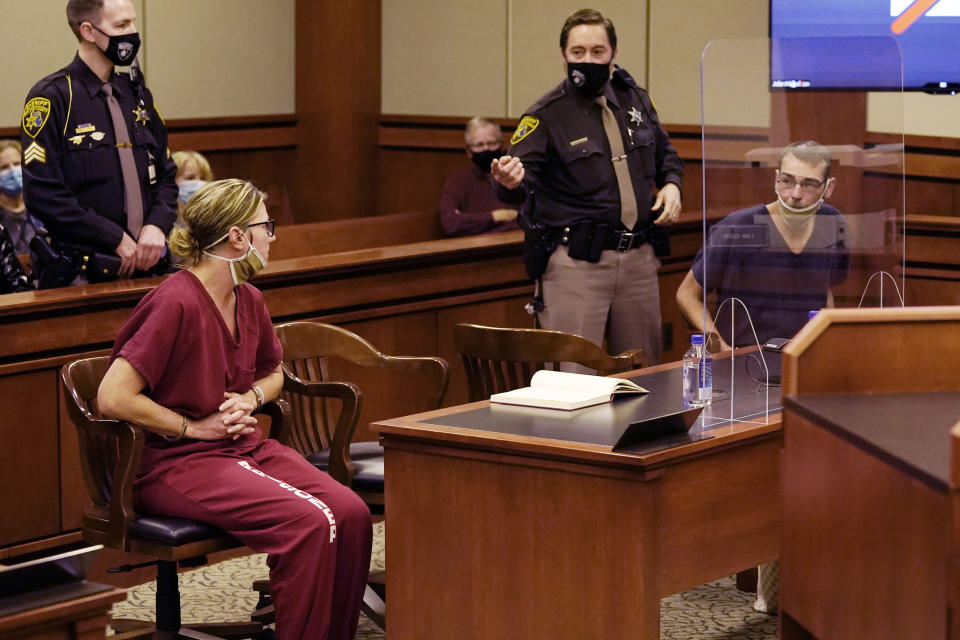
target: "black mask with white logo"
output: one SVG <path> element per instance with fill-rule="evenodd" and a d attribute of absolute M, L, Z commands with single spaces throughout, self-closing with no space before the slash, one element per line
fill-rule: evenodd
<path fill-rule="evenodd" d="M 107 47 L 103 52 L 106 57 L 116 66 L 128 66 L 133 63 L 139 50 L 141 43 L 139 33 L 135 33 L 116 35 L 111 35 L 107 34 L 97 27 L 91 24 L 91 26 L 109 39 Z"/>
<path fill-rule="evenodd" d="M 610 77 L 610 64 L 581 62 L 577 63 L 567 62 L 567 68 L 568 79 L 579 94 L 592 97 L 600 95 Z"/>
<path fill-rule="evenodd" d="M 481 171 L 490 172 L 493 160 L 500 158 L 503 154 L 503 149 L 497 149 L 495 150 L 487 150 L 476 152 L 472 152 L 471 160 Z"/>

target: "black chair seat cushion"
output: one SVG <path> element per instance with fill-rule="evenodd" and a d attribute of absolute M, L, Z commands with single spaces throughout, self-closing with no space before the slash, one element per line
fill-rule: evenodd
<path fill-rule="evenodd" d="M 355 469 L 355 473 L 351 488 L 357 491 L 375 493 L 382 493 L 384 489 L 384 467 L 383 450 L 379 443 L 375 442 L 356 442 L 350 444 L 350 455 Z M 329 450 L 307 455 L 307 460 L 316 467 L 324 471 L 329 469 Z"/>
<path fill-rule="evenodd" d="M 134 537 L 161 543 L 170 546 L 175 546 L 206 539 L 217 538 L 227 535 L 222 529 L 205 523 L 185 518 L 166 516 L 143 515 L 130 525 L 130 532 Z"/>

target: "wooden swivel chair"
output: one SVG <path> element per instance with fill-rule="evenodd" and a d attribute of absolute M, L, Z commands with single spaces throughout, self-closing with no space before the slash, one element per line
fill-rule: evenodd
<path fill-rule="evenodd" d="M 154 557 L 157 568 L 156 623 L 131 620 L 116 620 L 111 624 L 119 640 L 154 637 L 194 639 L 272 637 L 272 631 L 257 622 L 243 622 L 194 625 L 190 628 L 181 627 L 177 567 L 205 565 L 207 554 L 243 546 L 241 542 L 214 526 L 184 518 L 138 514 L 133 507 L 133 489 L 145 442 L 144 429 L 131 423 L 101 417 L 96 406 L 96 393 L 109 364 L 109 357 L 103 356 L 74 361 L 62 367 L 61 376 L 66 392 L 68 413 L 77 430 L 83 476 L 92 502 L 82 513 L 82 533 L 86 541 L 124 551 Z M 271 424 L 280 427 L 289 419 L 289 409 L 283 401 L 267 403 L 262 411 L 271 417 Z"/>
<path fill-rule="evenodd" d="M 597 370 L 598 375 L 607 375 L 639 368 L 646 364 L 646 355 L 642 349 L 629 350 L 617 356 L 610 356 L 599 346 L 580 336 L 552 330 L 492 327 L 461 323 L 454 326 L 454 344 L 466 371 L 470 402 L 485 400 L 493 394 L 528 386 L 534 373 L 550 364 L 556 370 L 561 363 L 574 363 Z"/>
<path fill-rule="evenodd" d="M 283 443 L 296 449 L 313 464 L 355 491 L 368 505 L 373 513 L 384 513 L 384 477 L 383 452 L 378 442 L 351 442 L 362 403 L 361 391 L 355 384 L 330 381 L 329 359 L 339 358 L 359 366 L 382 369 L 399 375 L 420 374 L 426 379 L 418 412 L 439 408 L 448 385 L 448 365 L 442 358 L 426 357 L 386 356 L 358 335 L 336 326 L 315 322 L 293 322 L 277 325 L 275 329 L 283 347 L 284 393 L 293 408 L 293 421 Z M 384 605 L 376 590 L 382 585 L 383 576 L 371 576 L 372 587 L 368 585 L 362 610 L 381 628 L 385 628 Z M 341 400 L 340 416 L 334 421 L 335 412 L 331 410 L 329 398 Z M 350 393 L 356 393 L 355 405 L 350 406 Z"/>

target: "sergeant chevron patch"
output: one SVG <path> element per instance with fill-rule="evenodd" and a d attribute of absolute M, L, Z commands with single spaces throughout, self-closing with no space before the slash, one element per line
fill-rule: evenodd
<path fill-rule="evenodd" d="M 24 165 L 28 165 L 35 160 L 45 164 L 46 160 L 46 153 L 44 148 L 39 145 L 34 141 L 24 150 L 23 157 L 23 161 Z"/>

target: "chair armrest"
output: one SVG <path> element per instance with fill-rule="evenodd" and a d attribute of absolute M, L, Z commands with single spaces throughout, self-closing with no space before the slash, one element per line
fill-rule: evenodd
<path fill-rule="evenodd" d="M 625 351 L 617 356 L 625 359 L 629 364 L 631 369 L 641 368 L 647 366 L 647 353 L 642 349 L 638 348 L 636 349 L 632 349 Z"/>
<path fill-rule="evenodd" d="M 289 403 L 280 397 L 267 402 L 256 413 L 268 416 L 271 420 L 269 436 L 281 442 L 285 433 L 294 418 Z"/>
<path fill-rule="evenodd" d="M 88 413 L 85 420 L 77 425 L 83 475 L 91 497 L 96 505 L 99 501 L 97 496 L 108 498 L 107 507 L 109 518 L 107 535 L 121 548 L 128 549 L 128 527 L 138 517 L 133 506 L 133 491 L 145 444 L 144 430 L 140 426 L 124 421 L 98 418 Z M 106 438 L 108 442 L 116 442 L 116 460 L 111 477 L 105 477 L 108 471 L 106 463 L 101 467 L 99 477 L 90 457 L 105 456 L 110 446 L 96 440 Z M 100 451 L 91 451 L 96 446 Z"/>
<path fill-rule="evenodd" d="M 341 401 L 341 409 L 332 434 L 320 433 L 326 426 L 326 415 L 316 415 L 315 407 L 306 402 L 295 402 L 296 410 L 281 442 L 292 447 L 305 456 L 323 450 L 325 441 L 329 441 L 329 474 L 344 485 L 350 486 L 355 470 L 350 457 L 349 446 L 359 418 L 362 404 L 362 392 L 355 383 L 332 381 L 322 382 L 306 381 L 298 377 L 284 366 L 284 390 L 307 398 L 334 399 Z"/>
<path fill-rule="evenodd" d="M 446 360 L 440 357 L 420 356 L 389 356 L 380 354 L 383 368 L 396 371 L 403 371 L 420 373 L 430 377 L 431 382 L 427 387 L 423 404 L 420 410 L 425 411 L 438 409 L 441 405 L 449 383 L 449 366 Z"/>

